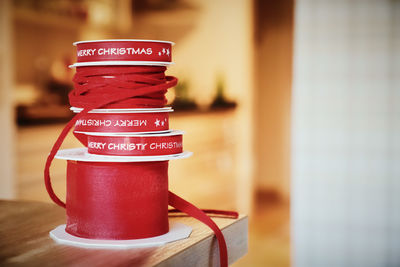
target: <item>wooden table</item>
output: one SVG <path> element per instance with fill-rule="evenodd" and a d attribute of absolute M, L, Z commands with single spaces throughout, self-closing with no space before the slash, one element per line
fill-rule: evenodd
<path fill-rule="evenodd" d="M 189 238 L 164 245 L 160 247 L 153 247 L 118 250 L 94 249 L 87 249 L 57 244 L 49 236 L 49 231 L 61 224 L 65 224 L 65 210 L 55 205 L 38 202 L 6 201 L 0 199 L 0 266 L 94 266 L 219 266 L 218 245 L 212 231 L 205 225 L 190 217 L 170 217 L 170 221 L 179 221 L 194 228 Z M 223 231 L 227 244 L 229 256 L 229 263 L 231 264 L 247 253 L 247 234 L 248 220 L 247 216 L 241 216 L 237 219 L 213 218 L 218 225 Z"/>

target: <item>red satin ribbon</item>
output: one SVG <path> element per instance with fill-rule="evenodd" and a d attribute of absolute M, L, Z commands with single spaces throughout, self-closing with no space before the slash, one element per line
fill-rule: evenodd
<path fill-rule="evenodd" d="M 109 113 L 105 112 L 103 113 L 90 113 L 83 118 L 76 121 L 75 126 L 75 131 L 88 132 L 105 132 L 110 133 L 133 132 L 144 132 L 165 131 L 169 129 L 169 112 L 128 113 Z"/>
<path fill-rule="evenodd" d="M 163 75 L 166 68 L 160 67 L 154 67 L 132 66 L 128 67 L 114 66 L 104 66 L 100 67 L 79 67 L 74 78 L 75 88 L 70 94 L 70 105 L 84 108 L 81 112 L 73 117 L 64 128 L 54 144 L 47 159 L 44 171 L 44 180 L 47 192 L 52 200 L 58 205 L 65 208 L 69 203 L 67 205 L 57 197 L 51 185 L 50 172 L 50 166 L 55 156 L 66 136 L 78 119 L 83 119 L 92 109 L 107 108 L 124 108 L 147 107 L 162 107 L 166 101 L 164 94 L 168 88 L 175 86 L 177 82 L 176 78 Z M 225 266 L 229 265 L 225 240 L 221 231 L 217 226 L 203 211 L 169 191 L 168 192 L 168 203 L 175 208 L 201 221 L 210 227 L 214 232 L 218 240 L 220 252 L 220 265 Z"/>
<path fill-rule="evenodd" d="M 88 152 L 92 154 L 122 156 L 152 156 L 177 154 L 183 152 L 182 145 L 182 134 L 179 135 L 163 136 L 141 135 L 137 136 L 107 136 L 87 135 L 88 144 L 87 142 Z"/>
<path fill-rule="evenodd" d="M 217 217 L 228 218 L 237 219 L 239 215 L 237 212 L 233 211 L 220 210 L 210 209 L 200 209 L 210 217 Z M 177 209 L 169 209 L 168 212 L 170 214 L 174 214 L 181 213 L 183 212 Z M 180 215 L 175 215 L 178 216 Z"/>
<path fill-rule="evenodd" d="M 133 239 L 153 237 L 167 233 L 169 229 L 168 224 L 168 161 L 120 163 L 114 162 L 94 162 L 68 161 L 67 170 L 67 222 L 66 231 L 73 235 L 85 238 L 100 239 Z"/>
<path fill-rule="evenodd" d="M 171 48 L 172 44 L 169 42 L 158 42 L 134 40 L 128 41 L 96 41 L 80 42 L 76 43 L 77 47 L 77 61 L 80 62 L 107 61 L 144 61 L 167 62 L 171 62 Z"/>

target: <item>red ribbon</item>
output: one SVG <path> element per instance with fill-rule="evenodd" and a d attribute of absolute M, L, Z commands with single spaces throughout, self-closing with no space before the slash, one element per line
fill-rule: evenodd
<path fill-rule="evenodd" d="M 172 135 L 168 136 L 162 135 L 158 136 L 154 136 L 147 134 L 149 135 L 127 136 L 107 136 L 87 135 L 87 142 L 88 152 L 92 154 L 120 156 L 152 156 L 176 154 L 183 152 L 182 145 L 182 134 Z"/>
<path fill-rule="evenodd" d="M 142 113 L 138 112 L 132 113 L 111 113 L 105 112 L 103 113 L 89 113 L 83 118 L 76 121 L 75 126 L 75 131 L 86 132 L 120 133 L 127 132 L 144 132 L 165 131 L 169 129 L 169 112 L 150 112 Z"/>
<path fill-rule="evenodd" d="M 168 224 L 168 161 L 119 163 L 115 162 L 92 162 L 68 161 L 67 170 L 67 222 L 66 231 L 73 235 L 85 238 L 100 239 L 133 239 L 153 237 L 167 233 L 169 229 Z"/>
<path fill-rule="evenodd" d="M 162 62 L 171 62 L 171 49 L 172 43 L 170 42 L 151 41 L 131 40 L 118 40 L 112 41 L 108 40 L 106 41 L 96 41 L 78 42 L 76 43 L 77 49 L 77 60 L 80 64 L 82 62 L 105 61 L 139 61 Z"/>
<path fill-rule="evenodd" d="M 171 76 L 165 76 L 166 67 L 154 66 L 98 66 L 96 67 L 78 67 L 75 75 L 73 79 L 74 83 L 74 90 L 70 92 L 69 98 L 71 106 L 92 110 L 98 108 L 162 108 L 167 102 L 165 95 L 167 89 L 176 85 L 177 79 Z"/>
<path fill-rule="evenodd" d="M 69 131 L 75 124 L 78 119 L 83 119 L 92 109 L 107 108 L 124 108 L 147 107 L 161 107 L 165 104 L 166 100 L 164 95 L 168 88 L 175 86 L 177 82 L 176 78 L 164 75 L 165 67 L 156 67 L 132 66 L 128 67 L 114 66 L 103 66 L 101 67 L 83 67 L 77 68 L 77 72 L 74 78 L 75 88 L 70 94 L 70 102 L 72 106 L 80 107 L 84 108 L 81 112 L 73 117 L 64 128 L 54 144 L 47 159 L 44 171 L 44 180 L 47 192 L 52 200 L 59 206 L 69 209 L 71 194 L 67 201 L 67 205 L 57 197 L 51 185 L 50 172 L 50 166 L 56 154 Z M 215 233 L 219 243 L 220 261 L 220 266 L 228 266 L 228 261 L 227 250 L 225 240 L 221 231 L 215 223 L 203 211 L 169 191 L 168 192 L 168 204 L 181 211 L 201 221 L 210 227 Z M 78 209 L 78 214 L 86 212 Z M 72 224 L 68 231 L 73 232 Z M 109 208 L 108 213 L 114 210 Z M 90 213 L 90 209 L 85 211 Z M 117 220 L 123 220 L 122 217 Z M 100 228 L 95 231 L 101 231 Z M 110 208 L 114 208 L 111 204 Z"/>

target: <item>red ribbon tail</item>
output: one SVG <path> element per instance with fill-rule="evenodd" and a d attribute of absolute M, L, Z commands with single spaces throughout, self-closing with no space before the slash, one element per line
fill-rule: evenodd
<path fill-rule="evenodd" d="M 188 214 L 188 215 L 197 219 L 205 224 L 213 230 L 217 238 L 219 246 L 220 258 L 220 267 L 228 267 L 228 256 L 226 243 L 222 232 L 219 228 L 211 218 L 207 216 L 207 214 L 192 204 L 176 195 L 169 190 L 169 200 L 168 198 L 169 205 L 184 213 Z"/>
<path fill-rule="evenodd" d="M 208 215 L 210 217 L 217 217 L 226 218 L 237 219 L 239 216 L 238 212 L 232 211 L 223 210 L 205 209 L 201 209 L 201 211 L 202 211 Z M 168 213 L 181 213 L 183 212 L 177 209 L 170 209 L 169 208 Z"/>
<path fill-rule="evenodd" d="M 50 153 L 47 158 L 44 171 L 44 180 L 46 189 L 51 199 L 58 205 L 64 208 L 66 207 L 66 205 L 55 193 L 52 187 L 50 173 L 50 167 L 55 156 L 58 150 L 61 146 L 64 140 L 71 128 L 72 128 L 75 121 L 73 118 L 64 128 L 54 144 L 52 148 Z"/>

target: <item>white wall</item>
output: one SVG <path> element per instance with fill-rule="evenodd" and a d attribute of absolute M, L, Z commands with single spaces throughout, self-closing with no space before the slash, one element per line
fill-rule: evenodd
<path fill-rule="evenodd" d="M 293 266 L 400 266 L 400 1 L 319 1 L 297 0 L 295 12 L 295 50 L 292 122 L 292 224 Z"/>

